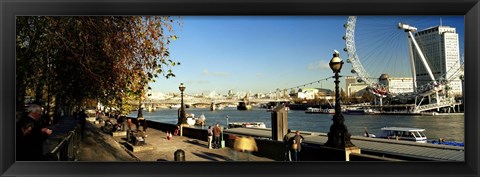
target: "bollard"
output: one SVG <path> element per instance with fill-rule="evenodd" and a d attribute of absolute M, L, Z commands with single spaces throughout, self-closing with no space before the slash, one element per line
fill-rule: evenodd
<path fill-rule="evenodd" d="M 179 150 L 175 151 L 174 156 L 174 161 L 185 161 L 185 152 L 181 149 L 177 149 Z"/>

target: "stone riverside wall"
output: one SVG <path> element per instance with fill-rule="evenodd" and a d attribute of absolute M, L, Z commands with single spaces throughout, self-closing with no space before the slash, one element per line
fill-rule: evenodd
<path fill-rule="evenodd" d="M 302 151 L 300 155 L 299 154 L 299 159 L 303 161 L 344 161 L 346 158 L 338 158 L 344 156 L 345 152 L 337 149 L 325 147 L 319 144 L 309 144 L 305 143 L 302 147 Z M 285 147 L 282 141 L 275 141 L 268 139 L 260 138 L 256 138 L 256 143 L 259 151 L 252 153 L 253 155 L 265 157 L 278 161 L 283 161 L 284 157 Z M 183 136 L 204 141 L 207 141 L 207 127 L 204 129 L 195 128 L 191 127 L 184 127 L 183 132 Z M 389 158 L 378 156 L 366 154 L 350 154 L 350 161 L 398 161 L 397 159 Z M 177 129 L 177 125 L 170 124 L 166 123 L 155 122 L 147 120 L 147 124 L 149 128 L 152 128 L 166 132 L 173 132 Z M 232 148 L 236 135 L 232 134 L 224 133 L 223 137 L 226 146 Z M 133 122 L 136 122 L 135 118 L 131 118 Z M 407 159 L 410 160 L 417 160 L 415 159 Z"/>

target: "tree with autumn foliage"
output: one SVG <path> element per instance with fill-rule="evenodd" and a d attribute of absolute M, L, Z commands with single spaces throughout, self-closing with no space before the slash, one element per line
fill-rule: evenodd
<path fill-rule="evenodd" d="M 168 47 L 171 41 L 176 39 L 173 27 L 181 26 L 180 19 L 166 16 L 149 16 L 145 17 L 137 16 L 101 16 L 71 17 L 39 16 L 17 16 L 16 21 L 16 83 L 17 113 L 21 113 L 24 107 L 25 99 L 29 98 L 46 104 L 48 110 L 53 110 L 58 114 L 62 109 L 66 114 L 71 113 L 74 108 L 93 106 L 89 104 L 100 102 L 106 106 L 123 109 L 124 113 L 131 111 L 122 108 L 130 108 L 131 100 L 137 100 L 146 94 L 149 82 L 154 82 L 156 77 L 175 77 L 171 68 L 181 63 L 171 60 Z"/>

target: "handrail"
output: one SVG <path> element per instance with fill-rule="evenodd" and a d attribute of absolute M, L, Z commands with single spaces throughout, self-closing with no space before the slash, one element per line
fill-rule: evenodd
<path fill-rule="evenodd" d="M 68 132 L 67 136 L 64 137 L 50 152 L 46 154 L 47 156 L 47 160 L 52 161 L 72 161 L 76 160 L 76 156 L 79 148 L 80 142 L 80 137 L 78 136 L 81 136 L 80 131 L 81 131 L 79 127 L 77 126 L 72 130 Z"/>
<path fill-rule="evenodd" d="M 446 100 L 444 101 L 443 101 L 431 104 L 423 105 L 417 107 L 415 111 L 418 112 L 424 111 L 427 110 L 439 108 L 451 106 L 455 104 L 459 104 L 451 100 Z"/>
<path fill-rule="evenodd" d="M 64 144 L 66 142 L 75 134 L 75 131 L 73 130 L 69 132 L 67 136 L 68 137 L 66 137 L 63 139 L 62 140 L 57 146 L 55 146 L 50 153 L 55 154 Z"/>

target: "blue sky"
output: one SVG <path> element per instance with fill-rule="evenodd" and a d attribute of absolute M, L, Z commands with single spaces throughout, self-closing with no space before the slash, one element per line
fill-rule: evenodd
<path fill-rule="evenodd" d="M 171 58 L 182 64 L 172 68 L 177 77 L 168 79 L 159 77 L 156 82 L 150 84 L 153 91 L 168 92 L 178 92 L 179 83 L 183 83 L 187 86 L 186 93 L 190 94 L 199 93 L 208 93 L 212 91 L 224 94 L 229 90 L 259 92 L 265 93 L 279 89 L 289 88 L 325 78 L 334 75 L 328 66 L 334 50 L 341 51 L 340 56 L 345 62 L 348 57 L 344 51 L 345 41 L 341 39 L 345 34 L 346 16 L 182 16 L 181 20 L 183 25 L 175 30 L 179 38 L 171 43 L 170 50 Z M 333 90 L 333 79 L 307 87 L 322 87 Z M 351 65 L 346 63 L 341 74 L 350 76 Z M 454 18 L 456 22 L 460 19 L 463 32 L 463 18 Z M 340 82 L 342 88 L 344 83 Z"/>

